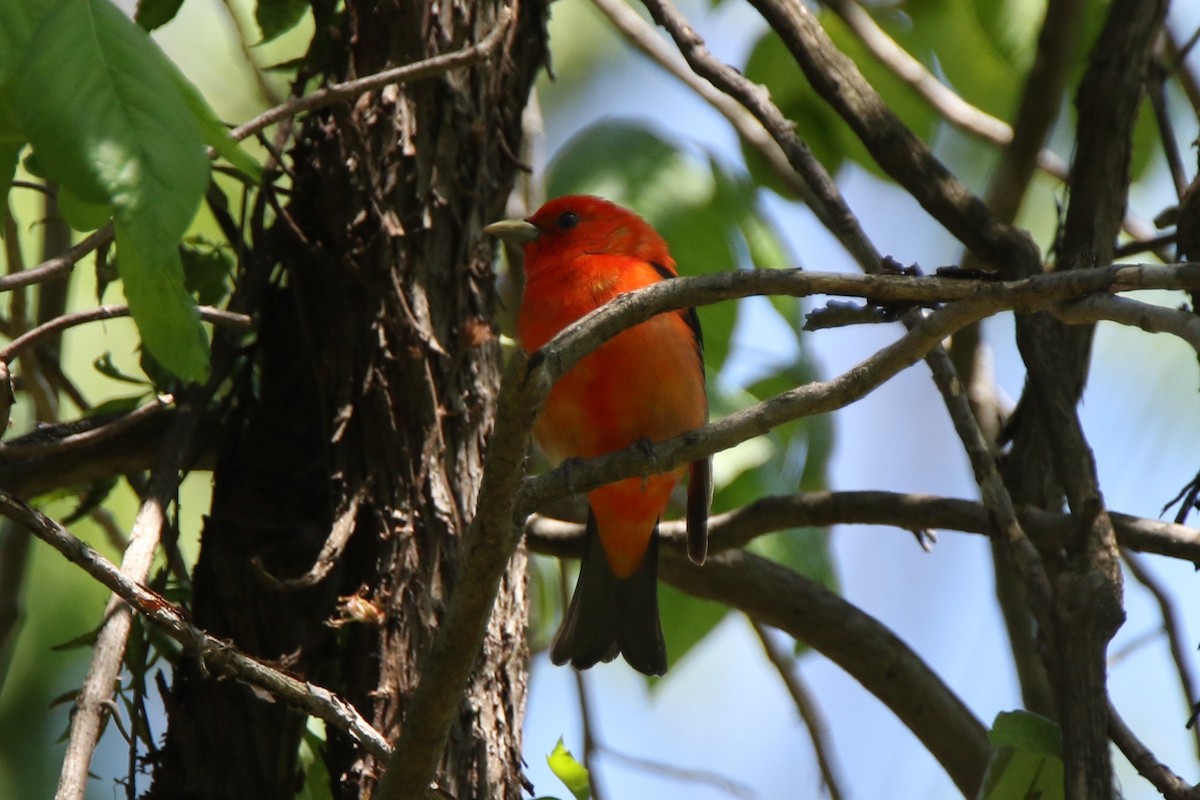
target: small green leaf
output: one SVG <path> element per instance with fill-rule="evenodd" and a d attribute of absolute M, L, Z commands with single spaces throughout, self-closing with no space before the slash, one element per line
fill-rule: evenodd
<path fill-rule="evenodd" d="M 128 223 L 118 219 L 116 223 L 116 235 L 119 251 L 119 270 L 130 311 L 137 324 L 146 351 L 164 367 L 185 380 L 201 382 L 208 376 L 208 341 L 196 311 L 195 304 L 185 286 L 183 270 L 178 249 L 173 242 L 168 243 L 155 231 L 138 222 Z"/>
<path fill-rule="evenodd" d="M 590 786 L 588 773 L 586 769 L 565 747 L 561 736 L 552 752 L 547 757 L 547 762 L 552 772 L 565 784 L 576 800 L 590 800 Z"/>
<path fill-rule="evenodd" d="M 258 0 L 255 11 L 255 16 L 262 35 L 261 44 L 271 41 L 294 27 L 298 24 L 310 7 L 310 3 L 305 0 Z"/>
<path fill-rule="evenodd" d="M 190 238 L 183 243 L 180 249 L 185 278 L 185 285 L 188 291 L 196 296 L 197 301 L 203 305 L 218 305 L 228 296 L 230 288 L 229 280 L 234 268 L 233 256 L 228 248 L 197 238 Z"/>
<path fill-rule="evenodd" d="M 148 32 L 158 28 L 174 19 L 182 5 L 183 0 L 138 0 L 134 17 L 138 25 Z"/>
<path fill-rule="evenodd" d="M 131 376 L 120 371 L 113 363 L 111 353 L 106 352 L 101 356 L 93 361 L 93 367 L 102 374 L 114 380 L 144 387 L 148 384 L 144 379 Z"/>
<path fill-rule="evenodd" d="M 992 755 L 977 800 L 1061 800 L 1064 796 L 1064 774 L 1061 756 L 1062 750 L 1061 731 L 1055 723 L 1032 712 L 1018 711 L 998 713 L 989 734 L 992 745 Z"/>

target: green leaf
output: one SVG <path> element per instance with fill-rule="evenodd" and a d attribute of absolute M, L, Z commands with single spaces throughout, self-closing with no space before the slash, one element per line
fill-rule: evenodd
<path fill-rule="evenodd" d="M 1064 782 L 1061 731 L 1055 723 L 1039 715 L 1025 711 L 998 713 L 988 735 L 992 746 L 992 755 L 977 800 L 1061 800 L 1064 796 Z"/>
<path fill-rule="evenodd" d="M 57 196 L 58 207 L 64 219 L 72 229 L 81 232 L 96 230 L 105 225 L 112 218 L 113 212 L 112 206 L 106 203 L 101 204 L 91 203 L 80 198 L 66 186 L 59 186 Z"/>
<path fill-rule="evenodd" d="M 8 2 L 0 2 L 0 87 L 17 73 L 17 69 L 27 52 L 35 32 L 43 20 L 62 0 L 16 0 Z"/>
<path fill-rule="evenodd" d="M 134 17 L 136 23 L 148 32 L 164 25 L 174 19 L 182 5 L 183 0 L 138 0 Z"/>
<path fill-rule="evenodd" d="M 551 770 L 566 786 L 576 800 L 590 800 L 590 786 L 588 773 L 586 769 L 565 747 L 560 737 L 552 753 L 547 756 L 547 762 Z"/>
<path fill-rule="evenodd" d="M 147 386 L 145 379 L 130 376 L 120 371 L 113 363 L 111 353 L 107 352 L 93 361 L 93 367 L 99 372 L 109 378 L 125 383 L 141 386 Z"/>
<path fill-rule="evenodd" d="M 186 240 L 180 249 L 185 278 L 185 285 L 188 291 L 196 296 L 197 301 L 204 305 L 218 305 L 228 296 L 230 289 L 229 281 L 234 269 L 233 258 L 229 248 L 196 237 Z"/>
<path fill-rule="evenodd" d="M 19 161 L 21 151 L 25 143 L 25 138 L 18 128 L 16 120 L 2 94 L 0 94 L 0 216 L 4 216 L 7 212 L 10 189 Z M 0 239 L 4 234 L 4 228 L 0 225 Z"/>
<path fill-rule="evenodd" d="M 255 16 L 263 38 L 258 44 L 269 42 L 296 26 L 310 7 L 310 3 L 305 0 L 258 0 L 255 11 Z"/>
<path fill-rule="evenodd" d="M 195 304 L 185 285 L 183 269 L 178 249 L 173 242 L 165 242 L 157 231 L 137 221 L 126 223 L 118 219 L 116 223 L 116 235 L 119 251 L 119 272 L 131 313 L 137 323 L 146 351 L 171 372 L 186 380 L 200 382 L 208 376 L 208 340 L 197 314 Z"/>
<path fill-rule="evenodd" d="M 125 292 L 146 348 L 179 377 L 200 381 L 207 373 L 207 343 L 186 290 L 176 246 L 196 213 L 208 180 L 208 163 L 194 118 L 176 83 L 174 67 L 142 30 L 107 0 L 64 0 L 41 23 L 15 81 L 13 107 L 18 109 L 38 162 L 47 175 L 87 204 L 112 205 Z"/>

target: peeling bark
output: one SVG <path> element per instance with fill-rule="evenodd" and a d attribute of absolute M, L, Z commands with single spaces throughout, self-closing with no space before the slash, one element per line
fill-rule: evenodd
<path fill-rule="evenodd" d="M 250 651 L 335 688 L 391 739 L 395 737 L 456 576 L 459 538 L 472 516 L 498 382 L 499 346 L 492 327 L 496 306 L 492 248 L 479 229 L 501 215 L 518 167 L 520 112 L 545 51 L 544 5 L 521 2 L 509 39 L 484 63 L 408 85 L 390 87 L 306 118 L 288 159 L 295 173 L 291 200 L 251 260 L 262 274 L 278 265 L 263 295 L 252 367 L 242 377 L 217 466 L 213 511 L 206 525 L 195 587 L 196 621 Z M 172 724 L 151 797 L 287 797 L 298 787 L 297 748 L 305 720 L 294 712 L 184 665 L 168 700 Z M 527 679 L 525 557 L 522 549 L 509 565 L 480 659 L 451 734 L 438 783 L 455 797 L 520 797 L 521 729 Z M 454 50 L 483 38 L 496 23 L 500 2 L 385 2 L 317 3 L 317 36 L 303 72 L 336 82 Z M 337 798 L 368 797 L 379 766 L 351 741 L 331 734 L 325 756 Z M 335 526 L 349 534 L 345 550 L 325 578 L 309 588 L 280 591 L 257 576 L 252 560 L 280 579 L 304 575 Z"/>

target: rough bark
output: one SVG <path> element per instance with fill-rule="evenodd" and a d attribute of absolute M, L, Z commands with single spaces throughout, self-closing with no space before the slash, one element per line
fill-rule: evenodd
<path fill-rule="evenodd" d="M 494 408 L 500 352 L 493 330 L 495 295 L 492 248 L 479 229 L 501 215 L 518 167 L 521 109 L 544 55 L 544 5 L 519 2 L 516 22 L 502 50 L 481 64 L 409 85 L 390 87 L 306 118 L 287 161 L 294 174 L 291 198 L 250 262 L 273 272 L 257 309 L 259 334 L 235 397 L 215 474 L 215 495 L 196 572 L 194 605 L 197 622 L 255 654 L 338 689 L 390 738 L 395 736 L 456 575 L 459 537 L 473 514 L 485 442 Z M 213 680 L 193 664 L 180 667 L 168 703 L 171 728 L 151 795 L 155 797 L 288 797 L 298 788 L 297 750 L 304 718 L 241 687 Z M 520 734 L 528 669 L 524 552 L 510 563 L 481 655 L 447 748 L 438 783 L 456 798 L 520 796 Z M 492 31 L 502 7 L 499 2 L 397 0 L 316 4 L 317 36 L 301 73 L 339 81 L 462 48 Z M 367 797 L 375 783 L 377 765 L 350 741 L 331 734 L 325 754 L 336 798 Z M 282 590 L 263 580 L 254 562 L 281 579 L 304 575 L 329 537 L 341 530 L 349 542 L 326 576 L 303 588 Z"/>

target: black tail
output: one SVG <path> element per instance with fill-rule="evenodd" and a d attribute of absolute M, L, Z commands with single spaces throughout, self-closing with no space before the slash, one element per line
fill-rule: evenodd
<path fill-rule="evenodd" d="M 642 565 L 628 578 L 618 578 L 611 571 L 598 534 L 594 517 L 589 511 L 587 530 L 587 550 L 582 560 L 580 572 L 573 596 L 551 648 L 551 660 L 559 666 L 568 662 L 577 669 L 586 669 L 601 661 L 612 661 L 620 652 L 632 668 L 649 675 L 663 675 L 667 666 L 666 651 L 659 621 L 657 586 L 658 531 L 656 527 Z"/>

